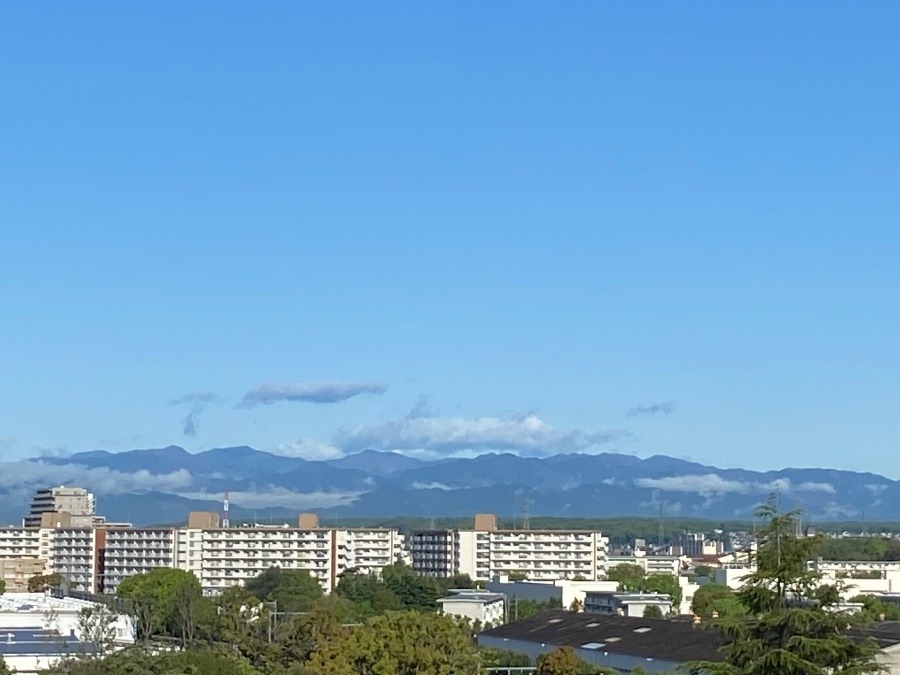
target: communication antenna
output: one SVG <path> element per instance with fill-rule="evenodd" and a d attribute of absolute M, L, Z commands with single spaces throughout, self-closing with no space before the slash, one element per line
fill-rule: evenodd
<path fill-rule="evenodd" d="M 665 533 L 664 530 L 664 514 L 665 502 L 661 500 L 659 507 L 659 513 L 658 536 L 658 545 L 661 549 L 664 544 Z"/>
<path fill-rule="evenodd" d="M 223 498 L 222 521 L 222 528 L 229 528 L 230 524 L 229 517 L 229 491 L 225 489 Z"/>

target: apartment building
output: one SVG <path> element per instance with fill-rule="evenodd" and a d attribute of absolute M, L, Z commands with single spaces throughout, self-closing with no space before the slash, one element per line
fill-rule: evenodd
<path fill-rule="evenodd" d="M 264 526 L 222 527 L 219 514 L 212 512 L 192 512 L 185 527 L 174 528 L 135 528 L 128 524 L 111 524 L 94 514 L 94 497 L 83 488 L 57 487 L 37 490 L 25 522 L 31 524 L 20 528 L 0 528 L 0 574 L 17 587 L 27 586 L 28 579 L 43 572 L 61 574 L 73 589 L 99 593 L 115 593 L 124 579 L 159 568 L 174 568 L 194 572 L 205 593 L 213 596 L 229 586 L 242 584 L 274 566 L 289 570 L 305 569 L 318 580 L 326 593 L 334 589 L 342 573 L 353 570 L 362 573 L 378 572 L 384 567 L 402 560 L 405 554 L 403 537 L 395 530 L 380 528 L 322 528 L 316 514 L 300 514 L 296 526 Z M 72 508 L 76 513 L 56 509 L 61 506 Z"/>
<path fill-rule="evenodd" d="M 153 569 L 161 567 L 175 567 L 176 554 L 176 530 L 169 528 L 123 528 L 98 528 L 97 564 L 99 591 L 114 594 L 123 580 L 131 576 L 148 572 Z"/>
<path fill-rule="evenodd" d="M 403 538 L 397 531 L 380 528 L 337 529 L 320 527 L 315 514 L 301 514 L 296 526 L 254 526 L 222 528 L 217 513 L 192 513 L 185 528 L 135 528 L 128 526 L 75 527 L 70 513 L 44 512 L 38 528 L 0 528 L 0 570 L 20 587 L 39 569 L 62 574 L 73 589 L 102 593 L 115 593 L 124 579 L 162 567 L 191 571 L 197 576 L 205 593 L 213 596 L 230 586 L 242 584 L 274 566 L 289 570 L 304 569 L 317 579 L 327 593 L 335 587 L 342 573 L 353 570 L 363 573 L 375 572 L 400 560 L 403 554 Z"/>
<path fill-rule="evenodd" d="M 411 542 L 413 569 L 432 576 L 446 576 L 454 574 L 468 574 L 472 579 L 487 581 L 497 576 L 522 575 L 533 580 L 576 579 L 594 580 L 603 578 L 606 574 L 608 553 L 608 539 L 599 532 L 583 530 L 506 530 L 497 528 L 497 518 L 492 514 L 477 514 L 472 530 L 430 530 L 412 533 Z"/>

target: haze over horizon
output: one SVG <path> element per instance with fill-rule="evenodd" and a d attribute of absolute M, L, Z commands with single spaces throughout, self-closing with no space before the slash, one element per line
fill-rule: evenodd
<path fill-rule="evenodd" d="M 180 445 L 191 451 L 242 445 L 305 458 L 331 458 L 369 448 L 431 458 L 506 450 L 526 457 L 575 452 L 673 456 L 724 468 L 831 467 L 900 477 L 892 461 L 900 447 L 900 313 L 892 300 L 900 290 L 900 92 L 893 84 L 900 61 L 900 5 L 683 5 L 679 6 L 503 4 L 318 5 L 217 3 L 215 12 L 173 1 L 147 7 L 86 2 L 75 5 L 7 5 L 1 115 L 0 246 L 0 371 L 0 463 L 44 455 Z"/>

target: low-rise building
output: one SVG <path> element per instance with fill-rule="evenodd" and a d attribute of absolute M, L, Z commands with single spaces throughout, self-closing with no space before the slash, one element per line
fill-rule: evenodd
<path fill-rule="evenodd" d="M 448 596 L 437 600 L 443 614 L 450 616 L 468 619 L 473 622 L 478 622 L 482 626 L 491 626 L 498 625 L 505 620 L 506 612 L 506 595 L 482 591 L 462 589 L 460 590 L 451 590 Z"/>
<path fill-rule="evenodd" d="M 94 653 L 97 647 L 88 635 L 82 633 L 81 611 L 86 608 L 97 607 L 96 603 L 70 598 L 59 598 L 43 593 L 4 593 L 0 599 L 0 653 L 9 668 L 20 675 L 37 673 L 52 666 L 63 658 L 80 657 Z M 113 643 L 102 647 L 120 648 L 134 642 L 134 628 L 132 620 L 125 614 L 115 614 L 112 624 Z"/>
<path fill-rule="evenodd" d="M 626 616 L 631 617 L 644 617 L 649 607 L 656 607 L 660 612 L 661 616 L 667 616 L 672 613 L 673 603 L 670 595 L 654 593 L 606 592 L 589 592 L 585 594 L 584 607 L 584 612 L 588 613 Z"/>
<path fill-rule="evenodd" d="M 678 556 L 646 555 L 631 555 L 629 556 L 609 556 L 607 560 L 607 564 L 609 568 L 624 564 L 640 566 L 646 574 L 669 574 L 677 577 L 688 565 L 689 559 Z"/>
<path fill-rule="evenodd" d="M 639 618 L 623 616 L 558 611 L 541 613 L 525 619 L 486 630 L 478 635 L 478 645 L 525 654 L 534 661 L 540 656 L 562 646 L 572 647 L 582 661 L 630 674 L 639 666 L 647 673 L 679 673 L 685 664 L 694 661 L 722 662 L 723 639 L 716 631 L 706 630 L 685 620 Z M 900 622 L 881 622 L 861 630 L 850 631 L 849 635 L 860 640 L 873 640 L 881 650 L 878 659 L 887 675 L 900 675 Z"/>
<path fill-rule="evenodd" d="M 486 590 L 497 593 L 502 593 L 508 597 L 545 603 L 553 602 L 564 608 L 569 608 L 576 604 L 583 606 L 586 593 L 593 591 L 598 592 L 614 592 L 618 590 L 619 582 L 602 580 L 596 581 L 578 581 L 562 579 L 543 581 L 509 581 L 508 577 L 496 577 L 485 584 Z"/>
<path fill-rule="evenodd" d="M 526 654 L 534 662 L 541 655 L 563 646 L 572 647 L 582 661 L 626 673 L 630 673 L 639 666 L 648 673 L 676 673 L 685 663 L 693 661 L 720 661 L 722 641 L 716 632 L 696 629 L 687 621 L 628 617 L 624 616 L 557 611 L 541 613 L 525 619 L 486 630 L 478 635 L 478 645 Z"/>

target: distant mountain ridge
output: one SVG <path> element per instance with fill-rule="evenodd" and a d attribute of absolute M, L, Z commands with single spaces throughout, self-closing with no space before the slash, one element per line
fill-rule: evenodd
<path fill-rule="evenodd" d="M 28 492 L 35 487 L 56 484 L 82 485 L 97 493 L 100 513 L 113 520 L 126 520 L 139 524 L 183 521 L 190 509 L 219 509 L 223 491 L 230 491 L 233 517 L 292 517 L 302 510 L 318 511 L 325 517 L 466 516 L 482 510 L 510 516 L 520 513 L 526 496 L 530 501 L 532 515 L 580 517 L 637 516 L 685 516 L 718 519 L 745 519 L 771 492 L 778 492 L 788 506 L 801 505 L 812 520 L 900 520 L 900 483 L 876 474 L 827 469 L 790 468 L 763 472 L 721 468 L 661 455 L 644 458 L 622 454 L 561 454 L 543 458 L 523 457 L 508 453 L 489 453 L 470 458 L 417 459 L 397 453 L 368 450 L 330 460 L 310 460 L 264 452 L 245 446 L 218 448 L 192 454 L 179 446 L 121 452 L 91 451 L 64 457 L 41 457 L 30 460 L 21 484 L 3 489 L 8 498 L 0 500 L 0 518 L 7 522 L 19 522 L 27 506 Z"/>

